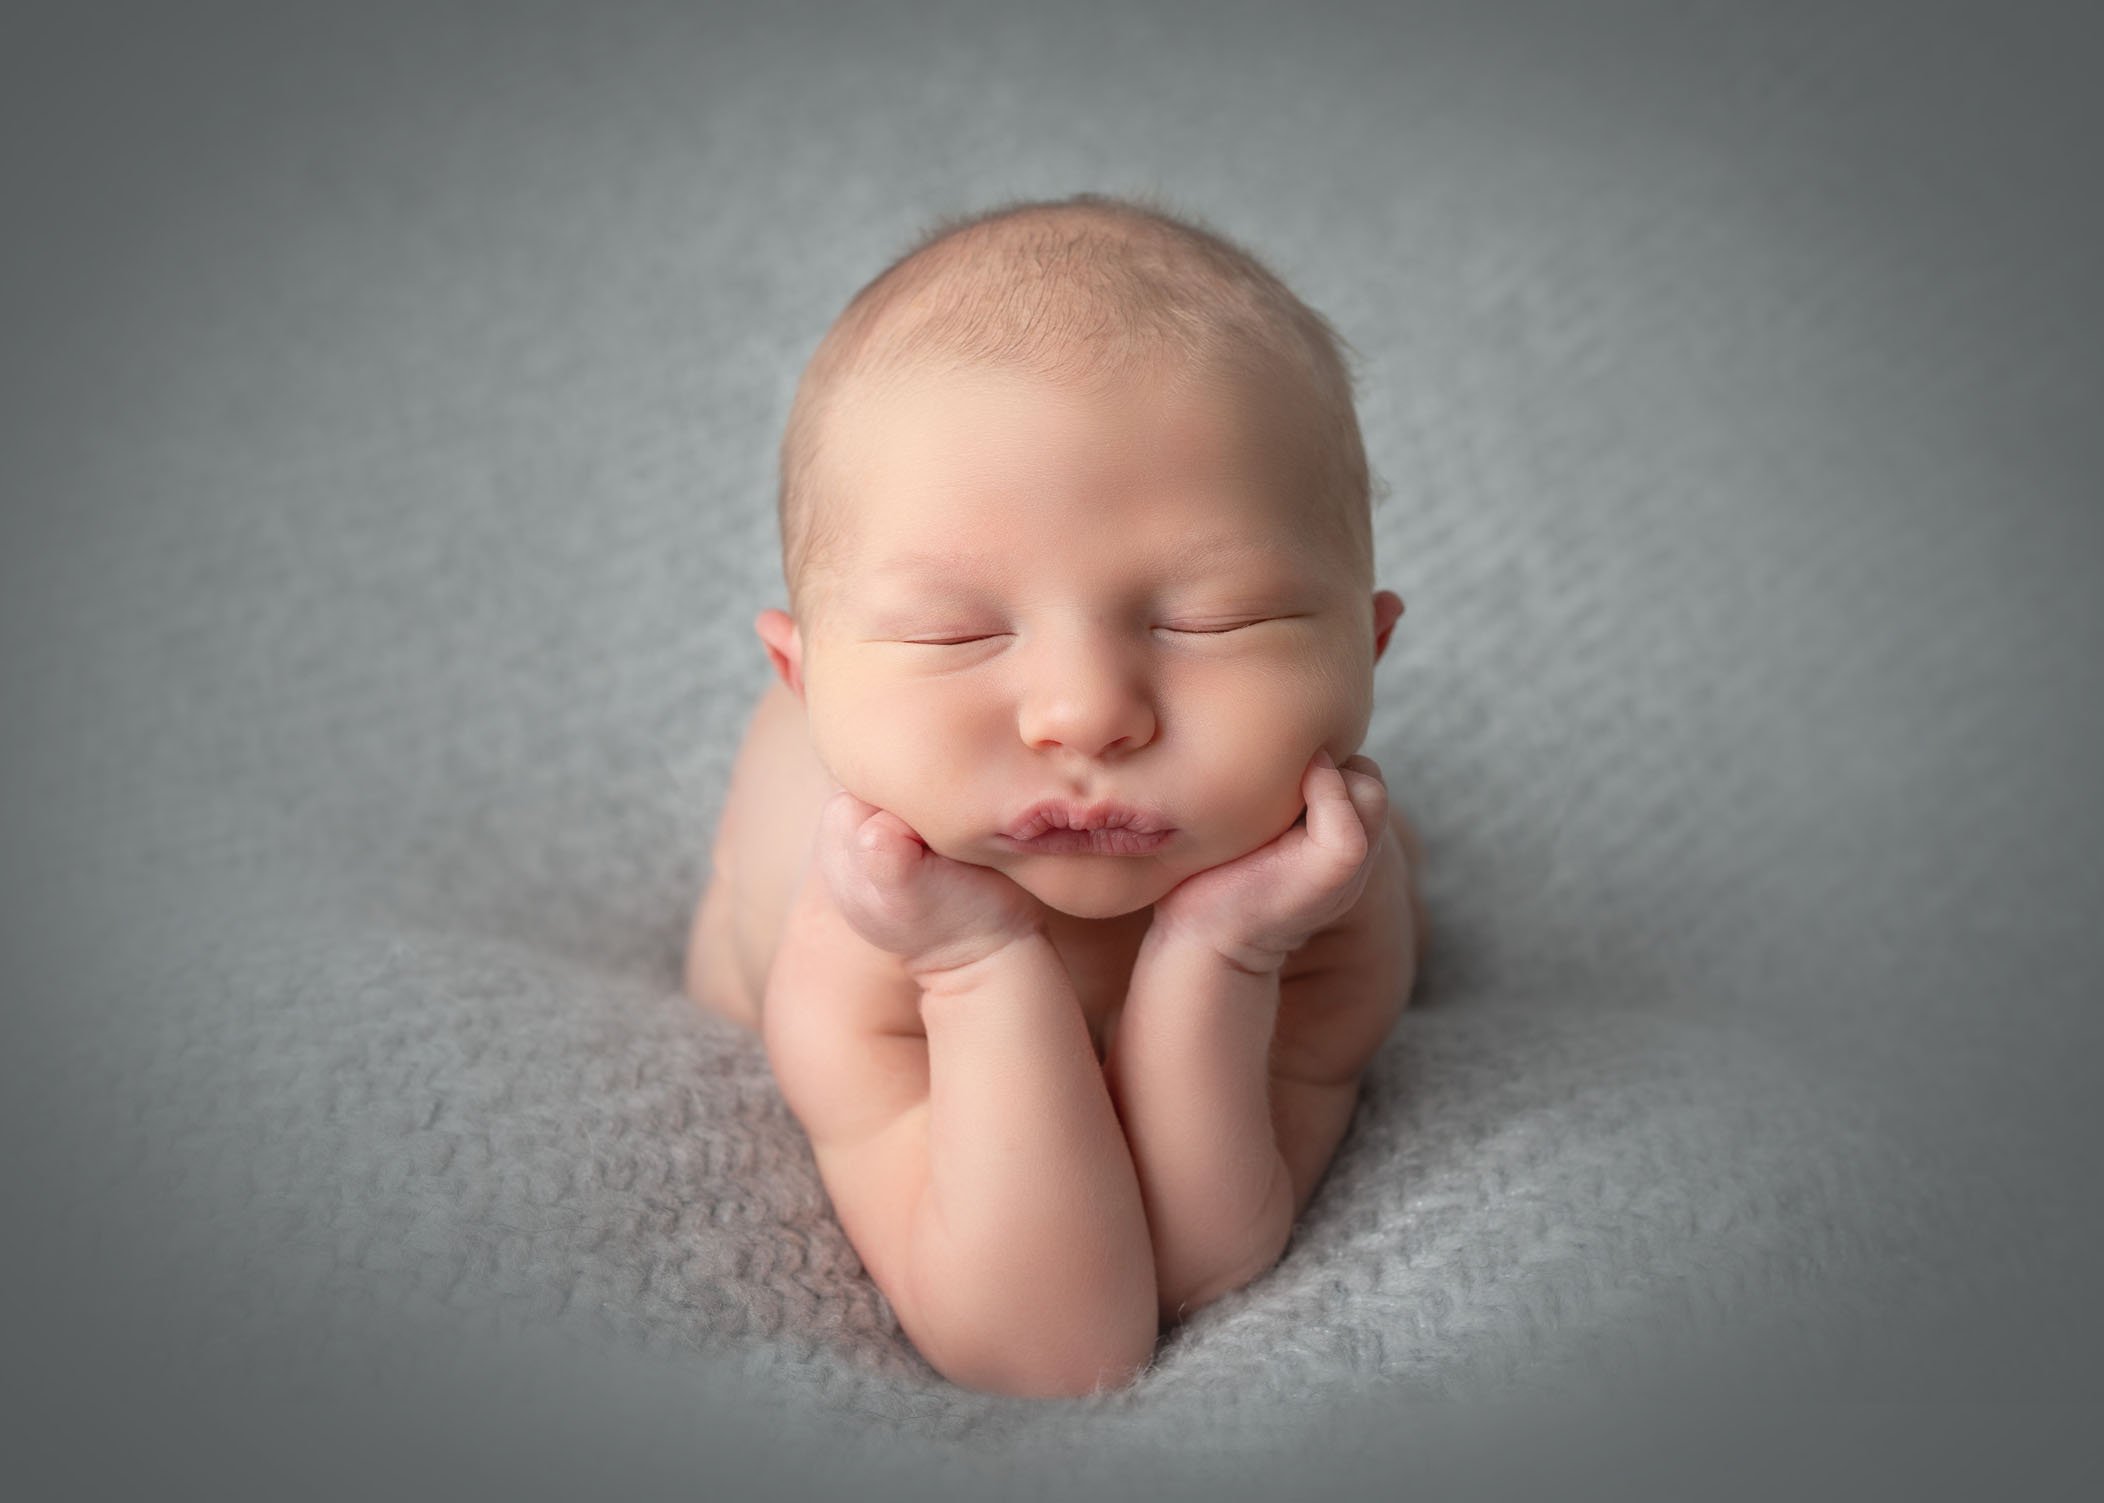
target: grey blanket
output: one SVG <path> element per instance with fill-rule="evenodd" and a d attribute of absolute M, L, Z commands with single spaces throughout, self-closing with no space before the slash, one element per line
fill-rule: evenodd
<path fill-rule="evenodd" d="M 2009 1476 L 2040 1439 L 1834 1423 L 1828 1399 L 2094 1398 L 2100 803 L 2099 224 L 2081 152 L 2098 127 L 2074 26 L 2023 8 L 1737 14 L 1715 7 L 974 6 L 698 7 L 212 13 L 182 29 L 27 22 L 8 59 L 3 651 L 13 1454 L 61 1493 L 208 1479 L 230 1490 L 704 1496 L 735 1489 L 1247 1497 L 1506 1479 L 1523 1496 L 1632 1484 L 1631 1458 L 1722 1486 L 1749 1456 L 1815 1473 L 1845 1450 L 1949 1483 L 1982 1454 Z M 767 668 L 749 620 L 782 597 L 773 527 L 774 448 L 800 364 L 845 299 L 935 213 L 1080 190 L 1158 190 L 1262 255 L 1358 347 L 1382 583 L 1406 598 L 1367 748 L 1425 834 L 1435 948 L 1332 1168 L 1276 1270 L 1178 1328 L 1131 1390 L 1052 1404 L 960 1392 L 919 1360 L 843 1236 L 757 1042 L 682 998 L 678 968 L 732 753 Z M 1762 1403 L 1818 1398 L 1825 1425 L 1746 1438 Z"/>

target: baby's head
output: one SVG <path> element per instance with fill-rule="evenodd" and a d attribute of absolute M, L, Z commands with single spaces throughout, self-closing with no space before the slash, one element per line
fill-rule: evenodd
<path fill-rule="evenodd" d="M 782 445 L 781 530 L 791 612 L 764 611 L 756 624 L 783 681 L 804 699 L 817 754 L 843 787 L 906 820 L 939 854 L 1001 870 L 1052 908 L 1087 919 L 1147 908 L 1182 879 L 1275 839 L 1299 814 L 1301 773 L 1319 748 L 1340 762 L 1359 748 L 1371 716 L 1372 673 L 1403 603 L 1372 588 L 1370 481 L 1339 337 L 1246 252 L 1155 207 L 1085 195 L 945 222 L 858 294 L 821 343 L 801 381 Z M 1012 839 L 1018 819 L 1045 800 L 1132 805 L 1174 832 L 1142 854 L 1045 852 Z"/>

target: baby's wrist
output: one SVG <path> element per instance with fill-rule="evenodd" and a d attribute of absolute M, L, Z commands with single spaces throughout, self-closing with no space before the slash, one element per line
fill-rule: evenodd
<path fill-rule="evenodd" d="M 1282 949 L 1239 938 L 1202 931 L 1158 913 L 1142 943 L 1158 949 L 1165 947 L 1201 954 L 1227 968 L 1247 975 L 1263 977 L 1279 973 L 1292 952 L 1293 946 Z"/>
<path fill-rule="evenodd" d="M 1059 964 L 1057 954 L 1041 921 L 1026 927 L 974 942 L 946 945 L 906 960 L 905 969 L 924 994 L 935 993 L 954 995 L 982 989 L 1020 967 L 1027 968 L 1045 963 Z"/>

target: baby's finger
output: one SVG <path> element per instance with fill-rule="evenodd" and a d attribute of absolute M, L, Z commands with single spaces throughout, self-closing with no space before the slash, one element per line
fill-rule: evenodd
<path fill-rule="evenodd" d="M 1387 815 L 1389 800 L 1385 785 L 1378 780 L 1362 774 L 1348 775 L 1351 799 L 1369 837 L 1379 830 Z"/>
<path fill-rule="evenodd" d="M 905 821 L 889 811 L 876 809 L 864 820 L 856 834 L 856 842 L 861 849 L 871 852 L 888 852 L 905 855 L 916 855 L 926 848 L 925 843 Z"/>
<path fill-rule="evenodd" d="M 865 803 L 843 788 L 835 791 L 823 805 L 820 817 L 821 849 L 844 849 L 850 847 L 856 832 L 876 810 L 875 806 Z"/>
<path fill-rule="evenodd" d="M 1321 849 L 1333 854 L 1342 863 L 1356 863 L 1364 858 L 1367 840 L 1366 825 L 1350 786 L 1350 780 L 1325 752 L 1318 752 L 1303 785 L 1307 804 L 1306 827 L 1308 837 Z"/>
<path fill-rule="evenodd" d="M 923 845 L 904 821 L 842 789 L 831 795 L 821 812 L 820 848 L 830 868 L 859 868 L 883 887 L 902 880 L 922 854 Z"/>
<path fill-rule="evenodd" d="M 1376 831 L 1386 817 L 1388 808 L 1388 793 L 1378 764 L 1370 757 L 1356 755 L 1347 759 L 1341 768 L 1354 804 L 1369 833 Z"/>

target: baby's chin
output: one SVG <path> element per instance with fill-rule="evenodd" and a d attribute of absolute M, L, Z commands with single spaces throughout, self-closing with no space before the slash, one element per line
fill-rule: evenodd
<path fill-rule="evenodd" d="M 1003 868 L 1011 879 L 1049 908 L 1073 918 L 1109 921 L 1150 907 L 1167 894 L 1183 876 L 1144 857 L 1070 856 L 1029 856 Z"/>

